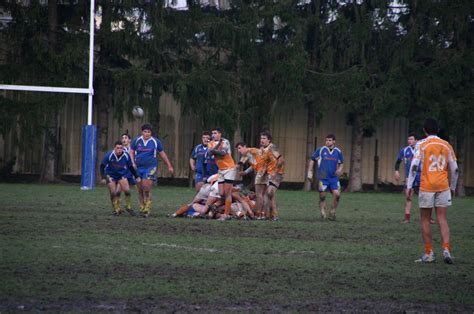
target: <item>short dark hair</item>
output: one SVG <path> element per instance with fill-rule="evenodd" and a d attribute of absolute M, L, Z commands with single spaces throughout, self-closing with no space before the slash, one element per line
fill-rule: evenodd
<path fill-rule="evenodd" d="M 260 136 L 264 136 L 271 141 L 272 140 L 272 136 L 270 132 L 268 131 L 262 131 L 260 134 Z"/>
<path fill-rule="evenodd" d="M 417 138 L 417 137 L 415 133 L 409 133 L 407 137 L 407 138 L 414 137 L 416 140 Z"/>
<path fill-rule="evenodd" d="M 116 141 L 114 144 L 114 147 L 118 145 L 123 146 L 122 141 L 118 140 L 120 141 Z"/>
<path fill-rule="evenodd" d="M 238 148 L 240 146 L 247 146 L 245 142 L 238 142 L 235 146 L 235 148 Z"/>
<path fill-rule="evenodd" d="M 131 136 L 127 133 L 123 133 L 122 132 L 121 137 L 126 136 L 130 139 L 131 139 Z"/>
<path fill-rule="evenodd" d="M 211 132 L 214 131 L 216 131 L 222 134 L 222 132 L 220 128 L 218 127 L 216 127 L 212 129 Z"/>
<path fill-rule="evenodd" d="M 329 134 L 325 137 L 326 139 L 329 138 L 333 140 L 336 140 L 336 138 L 334 134 Z"/>
<path fill-rule="evenodd" d="M 424 125 L 423 127 L 425 131 L 428 135 L 435 135 L 437 134 L 439 130 L 439 126 L 437 121 L 435 119 L 431 118 L 427 118 L 424 123 Z"/>
<path fill-rule="evenodd" d="M 211 136 L 210 132 L 206 131 L 202 132 L 202 135 L 200 136 Z"/>
<path fill-rule="evenodd" d="M 147 130 L 153 131 L 152 130 L 152 125 L 148 123 L 147 123 L 143 125 L 142 125 L 141 129 L 142 131 Z"/>

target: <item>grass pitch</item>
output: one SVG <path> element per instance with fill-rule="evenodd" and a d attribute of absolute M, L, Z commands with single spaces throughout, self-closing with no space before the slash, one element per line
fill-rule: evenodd
<path fill-rule="evenodd" d="M 215 221 L 166 218 L 167 214 L 193 198 L 193 189 L 169 187 L 155 187 L 152 217 L 146 219 L 124 215 L 113 218 L 106 188 L 100 187 L 93 191 L 81 191 L 77 185 L 36 185 L 0 184 L 0 310 L 147 311 L 325 311 L 359 310 L 382 311 L 474 311 L 474 198 L 456 198 L 448 214 L 455 265 L 445 265 L 441 259 L 439 231 L 434 226 L 434 247 L 439 259 L 436 264 L 422 265 L 413 263 L 423 252 L 417 206 L 415 201 L 411 224 L 402 224 L 404 200 L 402 194 L 343 193 L 336 222 L 319 221 L 318 196 L 316 192 L 278 191 L 281 221 Z"/>

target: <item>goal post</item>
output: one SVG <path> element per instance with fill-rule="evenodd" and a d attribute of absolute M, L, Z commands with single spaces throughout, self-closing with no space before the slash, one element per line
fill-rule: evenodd
<path fill-rule="evenodd" d="M 90 32 L 89 37 L 89 59 L 88 88 L 59 87 L 43 86 L 15 85 L 0 84 L 0 90 L 10 90 L 19 91 L 40 92 L 63 93 L 88 94 L 88 110 L 87 125 L 84 125 L 82 129 L 82 150 L 81 173 L 81 190 L 92 190 L 95 186 L 95 164 L 97 157 L 96 149 L 97 133 L 97 126 L 92 124 L 93 106 L 93 98 L 94 92 L 93 85 L 94 53 L 94 40 L 95 18 L 95 0 L 90 0 L 90 21 L 89 28 Z"/>

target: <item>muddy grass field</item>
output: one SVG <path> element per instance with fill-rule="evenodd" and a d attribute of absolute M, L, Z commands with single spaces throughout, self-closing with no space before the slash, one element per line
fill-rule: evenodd
<path fill-rule="evenodd" d="M 336 222 L 320 221 L 317 206 L 317 194 L 292 191 L 278 191 L 281 221 L 216 221 L 166 218 L 168 214 L 192 199 L 193 191 L 185 188 L 159 187 L 154 190 L 154 210 L 148 219 L 127 216 L 113 217 L 105 187 L 100 187 L 93 191 L 80 191 L 78 185 L 36 185 L 0 184 L 0 311 L 214 311 L 419 311 L 438 312 L 455 311 L 474 312 L 474 198 L 455 199 L 448 216 L 451 228 L 454 265 L 445 265 L 440 258 L 436 264 L 422 265 L 413 263 L 423 252 L 417 209 L 413 210 L 412 224 L 402 225 L 404 199 L 401 194 L 343 193 Z M 435 253 L 441 256 L 439 233 L 435 225 L 434 240 Z"/>

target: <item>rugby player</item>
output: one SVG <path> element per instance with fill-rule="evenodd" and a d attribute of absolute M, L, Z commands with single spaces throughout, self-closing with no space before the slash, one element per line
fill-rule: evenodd
<path fill-rule="evenodd" d="M 140 214 L 145 218 L 149 216 L 152 206 L 152 194 L 151 192 L 153 184 L 157 179 L 157 168 L 158 164 L 157 157 L 157 153 L 166 164 L 171 175 L 174 175 L 174 169 L 166 154 L 160 141 L 156 138 L 152 136 L 152 126 L 149 124 L 144 124 L 141 129 L 143 134 L 133 140 L 130 149 L 130 154 L 132 161 L 136 167 L 137 172 L 141 180 L 137 185 L 140 203 Z"/>
<path fill-rule="evenodd" d="M 210 140 L 210 132 L 203 132 L 201 139 L 202 143 L 194 147 L 189 162 L 191 169 L 195 174 L 195 188 L 197 192 L 204 185 L 206 178 L 206 160 L 207 150 L 208 150 L 207 146 Z"/>
<path fill-rule="evenodd" d="M 272 143 L 272 135 L 268 132 L 265 131 L 260 134 L 260 143 L 264 152 L 264 158 L 266 165 L 266 171 L 268 178 L 267 193 L 270 203 L 271 212 L 268 217 L 274 221 L 278 221 L 279 220 L 277 203 L 276 198 L 276 192 L 280 185 L 283 179 L 284 171 L 284 158 L 280 153 L 278 148 L 276 144 Z"/>
<path fill-rule="evenodd" d="M 237 169 L 231 154 L 231 147 L 229 141 L 222 137 L 222 131 L 218 128 L 214 128 L 212 131 L 212 141 L 209 142 L 208 146 L 209 154 L 213 155 L 216 161 L 219 171 L 218 169 L 219 180 L 218 178 L 219 191 L 221 198 L 224 202 L 225 206 L 224 214 L 220 216 L 220 220 L 226 220 L 230 218 L 230 214 L 232 201 L 232 189 L 237 173 Z"/>
<path fill-rule="evenodd" d="M 257 220 L 265 217 L 263 209 L 264 207 L 264 203 L 265 195 L 268 183 L 268 177 L 266 171 L 266 164 L 262 154 L 264 153 L 263 149 L 257 148 L 249 147 L 243 142 L 239 142 L 235 146 L 240 154 L 241 158 L 238 164 L 244 164 L 248 162 L 251 166 L 244 171 L 240 171 L 239 173 L 241 176 L 245 176 L 255 171 L 255 176 L 254 181 L 256 197 L 256 206 L 255 213 Z"/>
<path fill-rule="evenodd" d="M 430 263 L 435 261 L 435 257 L 432 246 L 432 235 L 431 231 L 430 220 L 433 208 L 435 208 L 441 237 L 441 241 L 442 255 L 445 263 L 449 264 L 453 264 L 453 257 L 451 256 L 449 227 L 447 221 L 447 214 L 448 208 L 452 203 L 451 199 L 456 187 L 458 175 L 458 168 L 454 151 L 451 145 L 437 136 L 439 130 L 439 126 L 436 120 L 430 118 L 425 120 L 423 130 L 427 137 L 416 144 L 415 155 L 412 161 L 407 186 L 408 189 L 412 189 L 416 176 L 417 171 L 421 166 L 421 175 L 419 195 L 419 203 L 421 219 L 422 236 L 424 241 L 425 251 L 421 258 L 415 261 L 417 262 Z"/>
<path fill-rule="evenodd" d="M 339 176 L 342 174 L 344 158 L 341 150 L 335 146 L 336 142 L 336 137 L 332 134 L 328 134 L 325 139 L 325 145 L 315 150 L 309 163 L 307 173 L 307 177 L 311 182 L 313 179 L 313 173 L 314 163 L 316 160 L 318 165 L 319 195 L 320 200 L 319 202 L 321 219 L 326 219 L 325 203 L 326 193 L 328 191 L 332 192 L 333 198 L 332 208 L 328 217 L 331 221 L 336 219 L 336 211 L 340 198 L 340 187 Z"/>
<path fill-rule="evenodd" d="M 126 210 L 133 216 L 134 212 L 131 207 L 131 199 L 129 183 L 126 177 L 130 172 L 139 181 L 138 175 L 133 166 L 131 158 L 128 153 L 124 152 L 121 140 L 114 143 L 114 149 L 106 153 L 100 165 L 100 173 L 102 177 L 102 183 L 108 186 L 113 209 L 113 214 L 117 216 L 121 214 L 122 210 L 120 204 L 120 195 L 122 190 L 124 192 L 127 202 Z"/>

